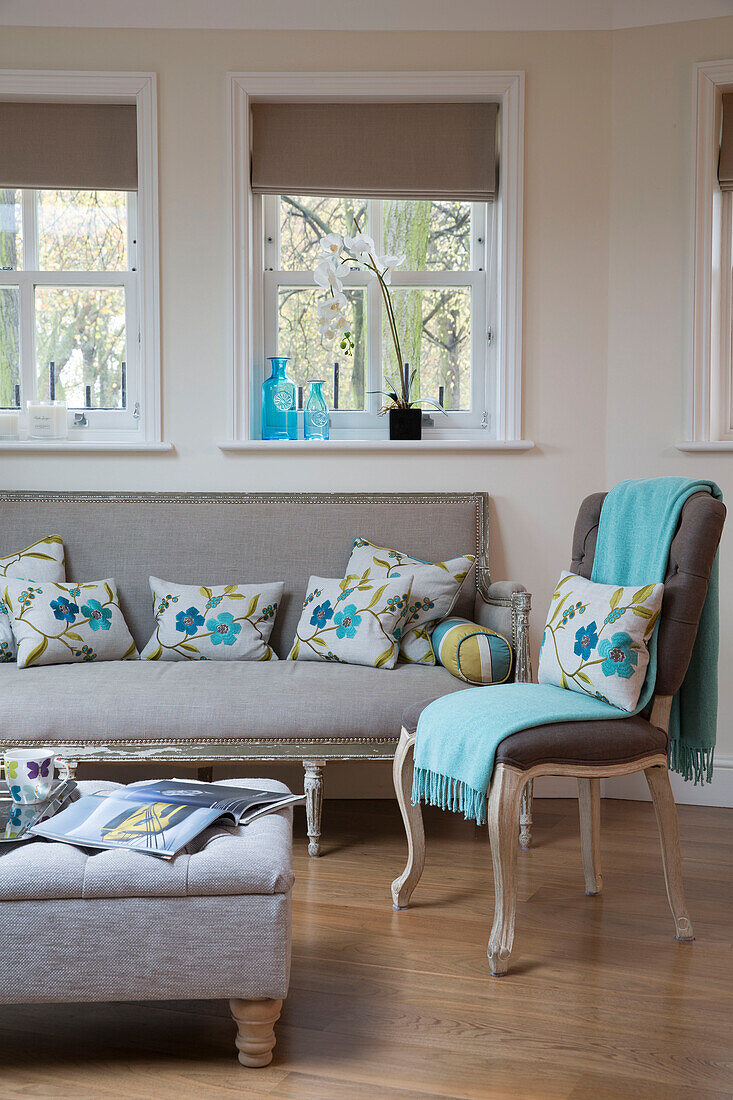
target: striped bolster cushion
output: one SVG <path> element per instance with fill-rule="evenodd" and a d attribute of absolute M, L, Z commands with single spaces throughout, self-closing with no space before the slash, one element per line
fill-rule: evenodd
<path fill-rule="evenodd" d="M 451 617 L 438 624 L 431 636 L 433 650 L 438 664 L 444 667 L 453 675 L 467 683 L 482 684 L 502 683 L 509 678 L 512 668 L 512 648 L 508 641 L 498 633 L 462 618 Z"/>

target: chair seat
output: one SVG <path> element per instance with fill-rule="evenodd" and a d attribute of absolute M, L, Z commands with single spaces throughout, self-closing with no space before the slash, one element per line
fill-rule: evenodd
<path fill-rule="evenodd" d="M 640 716 L 589 722 L 584 721 L 551 723 L 517 732 L 504 739 L 497 748 L 495 764 L 503 763 L 524 770 L 540 764 L 562 764 L 586 766 L 614 765 L 632 762 L 655 753 L 665 754 L 667 749 L 667 734 Z M 406 709 L 401 722 L 409 734 L 415 732 L 420 714 L 431 700 L 424 700 Z"/>
<path fill-rule="evenodd" d="M 504 739 L 497 748 L 496 761 L 525 770 L 540 764 L 562 764 L 588 766 L 618 765 L 635 761 L 653 754 L 667 754 L 667 734 L 640 716 L 626 718 L 589 722 L 558 722 L 520 731 Z"/>

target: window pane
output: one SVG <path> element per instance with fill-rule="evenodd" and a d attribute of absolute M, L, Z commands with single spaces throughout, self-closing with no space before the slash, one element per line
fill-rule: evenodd
<path fill-rule="evenodd" d="M 49 362 L 55 363 L 56 398 L 66 399 L 70 407 L 80 408 L 85 406 L 85 386 L 91 386 L 91 408 L 122 408 L 122 362 L 125 358 L 125 290 L 120 287 L 39 287 L 35 291 L 37 373 L 37 394 L 46 397 L 49 391 Z"/>
<path fill-rule="evenodd" d="M 368 208 L 366 199 L 350 198 L 332 198 L 301 196 L 281 196 L 280 201 L 280 270 L 307 270 L 315 267 L 322 257 L 319 247 L 319 240 L 329 232 L 352 236 L 356 234 L 355 217 L 363 232 L 368 232 Z"/>
<path fill-rule="evenodd" d="M 385 253 L 395 255 L 405 254 L 406 258 L 401 270 L 415 271 L 436 270 L 451 271 L 470 270 L 471 242 L 471 203 L 455 201 L 432 201 L 384 200 L 382 205 Z"/>
<path fill-rule="evenodd" d="M 422 397 L 438 401 L 440 386 L 444 387 L 444 406 L 447 411 L 469 411 L 471 406 L 471 292 L 469 287 L 430 289 L 405 289 L 392 287 L 391 293 L 404 362 L 418 370 L 413 390 L 413 398 Z M 395 351 L 386 317 L 383 323 L 383 357 L 385 377 L 398 385 Z"/>
<path fill-rule="evenodd" d="M 39 270 L 94 271 L 118 271 L 127 269 L 127 192 L 99 191 L 61 191 L 45 190 L 37 192 L 38 212 Z"/>
<path fill-rule="evenodd" d="M 15 287 L 0 287 L 0 407 L 15 407 L 15 386 L 20 383 L 19 364 L 19 289 Z"/>
<path fill-rule="evenodd" d="M 339 363 L 339 391 L 338 408 L 344 410 L 363 410 L 365 406 L 366 372 L 366 293 L 364 287 L 344 290 L 349 303 L 347 312 L 355 345 L 354 355 L 347 357 L 340 348 L 338 340 L 322 341 L 317 328 L 317 302 L 324 292 L 319 288 L 303 289 L 280 286 L 278 302 L 278 355 L 291 357 L 287 372 L 297 385 L 305 385 L 309 379 L 321 379 L 325 380 L 324 395 L 330 408 L 334 408 L 334 363 Z"/>
<path fill-rule="evenodd" d="M 22 191 L 15 189 L 0 188 L 0 270 L 16 270 L 23 267 L 22 217 Z"/>

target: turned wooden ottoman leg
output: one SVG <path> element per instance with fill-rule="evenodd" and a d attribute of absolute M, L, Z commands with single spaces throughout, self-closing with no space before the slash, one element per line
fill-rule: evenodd
<path fill-rule="evenodd" d="M 231 1013 L 238 1027 L 236 1042 L 240 1064 L 253 1068 L 264 1067 L 272 1061 L 272 1051 L 276 1041 L 273 1027 L 279 1018 L 282 1006 L 282 1000 L 268 999 L 253 1000 L 233 999 L 229 1001 Z"/>

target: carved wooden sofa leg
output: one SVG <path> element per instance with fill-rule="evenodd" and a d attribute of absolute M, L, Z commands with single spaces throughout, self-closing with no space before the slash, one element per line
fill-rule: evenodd
<path fill-rule="evenodd" d="M 282 1000 L 270 999 L 253 1000 L 233 999 L 229 1002 L 232 1015 L 237 1025 L 238 1031 L 236 1042 L 239 1060 L 242 1065 L 253 1068 L 264 1067 L 272 1061 L 272 1051 L 276 1041 L 273 1027 L 281 1014 Z"/>
<path fill-rule="evenodd" d="M 670 783 L 667 766 L 656 766 L 645 769 L 645 775 L 653 801 L 659 832 L 665 881 L 669 903 L 675 923 L 676 939 L 683 942 L 694 941 L 694 932 L 688 913 L 684 894 L 678 820 L 676 807 Z"/>
<path fill-rule="evenodd" d="M 578 787 L 581 845 L 586 895 L 594 896 L 602 893 L 602 879 L 600 855 L 600 779 L 592 778 L 578 778 Z"/>
<path fill-rule="evenodd" d="M 415 735 L 410 733 L 403 727 L 393 763 L 393 776 L 395 792 L 405 828 L 408 846 L 408 859 L 403 873 L 393 881 L 391 888 L 393 907 L 397 909 L 407 908 L 413 892 L 423 873 L 425 858 L 425 839 L 421 805 L 412 805 L 411 798 L 414 768 L 414 753 Z"/>
<path fill-rule="evenodd" d="M 506 974 L 513 945 L 517 887 L 516 868 L 519 828 L 519 817 L 520 805 L 526 780 L 522 772 L 500 763 L 495 769 L 489 793 L 488 806 L 488 823 L 494 875 L 495 911 L 487 952 L 492 977 Z"/>
<path fill-rule="evenodd" d="M 321 824 L 323 800 L 323 774 L 326 762 L 322 760 L 303 760 L 303 766 L 305 770 L 304 789 L 306 801 L 307 834 L 309 839 L 308 848 L 309 855 L 314 858 L 320 855 Z"/>

